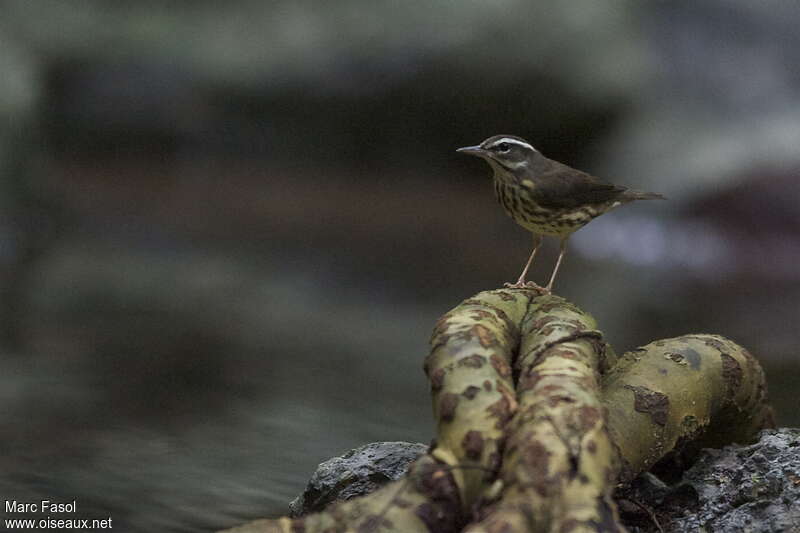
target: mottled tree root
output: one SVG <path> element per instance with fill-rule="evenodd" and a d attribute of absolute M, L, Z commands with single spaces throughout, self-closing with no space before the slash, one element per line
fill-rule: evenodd
<path fill-rule="evenodd" d="M 393 531 L 398 532 L 433 531 L 445 533 L 456 533 L 463 523 L 458 487 L 455 483 L 450 469 L 427 454 L 414 462 L 405 479 L 393 482 L 366 496 L 331 505 L 326 511 L 294 519 L 286 518 L 257 520 L 228 530 L 225 533 L 250 533 L 353 532 Z"/>
<path fill-rule="evenodd" d="M 608 423 L 613 442 L 618 446 L 622 465 L 619 481 L 627 481 L 651 467 L 669 452 L 679 452 L 687 448 L 712 447 L 719 448 L 733 442 L 745 443 L 751 441 L 759 430 L 774 426 L 772 411 L 767 402 L 764 374 L 756 359 L 744 348 L 727 339 L 715 335 L 697 334 L 656 341 L 624 354 L 603 380 L 603 403 L 608 413 Z"/>
<path fill-rule="evenodd" d="M 430 381 L 435 418 L 438 422 L 436 444 L 432 448 L 431 455 L 446 465 L 468 467 L 453 469 L 453 474 L 460 489 L 464 510 L 470 510 L 495 477 L 500 466 L 507 424 L 517 410 L 512 373 L 512 358 L 520 342 L 520 326 L 536 293 L 524 292 L 496 291 L 483 293 L 465 301 L 438 321 L 431 340 L 431 352 L 425 363 L 425 369 Z"/>
<path fill-rule="evenodd" d="M 622 531 L 610 493 L 619 480 L 629 480 L 667 455 L 695 445 L 714 446 L 750 440 L 760 428 L 771 426 L 771 411 L 767 405 L 763 372 L 754 358 L 743 348 L 726 339 L 711 335 L 691 335 L 655 342 L 625 354 L 617 361 L 590 316 L 563 299 L 524 288 L 482 292 L 456 307 L 437 322 L 425 367 L 430 381 L 438 434 L 430 452 L 416 461 L 405 478 L 364 497 L 332 505 L 324 512 L 296 519 L 259 520 L 227 531 L 235 533 L 352 531 L 443 532 L 523 532 Z"/>
<path fill-rule="evenodd" d="M 468 532 L 521 531 L 619 531 L 611 491 L 616 478 L 615 454 L 605 425 L 600 397 L 600 369 L 603 365 L 606 349 L 593 318 L 557 296 L 536 299 L 522 325 L 523 335 L 516 366 L 519 374 L 516 391 L 520 407 L 510 426 L 501 479 L 506 488 L 500 501 L 482 522 L 468 528 Z"/>

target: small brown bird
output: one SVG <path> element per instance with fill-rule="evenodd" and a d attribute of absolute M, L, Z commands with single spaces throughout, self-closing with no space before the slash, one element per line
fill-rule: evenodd
<path fill-rule="evenodd" d="M 533 250 L 517 282 L 505 286 L 514 287 L 531 287 L 550 292 L 565 253 L 567 241 L 572 234 L 595 218 L 618 206 L 635 200 L 654 199 L 665 199 L 661 194 L 637 191 L 608 183 L 588 174 L 547 158 L 521 137 L 510 135 L 494 135 L 478 145 L 459 148 L 458 152 L 481 157 L 492 167 L 496 197 L 508 215 L 516 222 L 533 233 Z M 560 237 L 560 252 L 546 289 L 524 279 L 541 244 L 543 234 Z"/>

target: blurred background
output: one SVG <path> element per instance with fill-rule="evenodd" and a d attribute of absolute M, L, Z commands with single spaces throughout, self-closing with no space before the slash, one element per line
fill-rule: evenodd
<path fill-rule="evenodd" d="M 800 425 L 798 334 L 800 311 L 800 5 L 793 1 L 490 1 L 199 1 L 5 0 L 0 3 L 0 485 L 3 499 L 77 501 L 79 518 L 111 518 L 121 531 L 208 531 L 283 512 L 320 461 L 375 440 L 428 441 L 433 433 L 426 382 L 421 367 L 435 319 L 471 294 L 515 280 L 529 252 L 530 236 L 505 216 L 493 197 L 488 165 L 453 151 L 497 133 L 521 134 L 548 156 L 621 184 L 664 193 L 670 201 L 636 203 L 596 220 L 574 236 L 556 290 L 596 316 L 618 353 L 659 338 L 694 332 L 721 333 L 746 346 L 764 363 L 780 425 Z M 550 242 L 533 269 L 532 279 L 545 282 L 557 254 Z"/>

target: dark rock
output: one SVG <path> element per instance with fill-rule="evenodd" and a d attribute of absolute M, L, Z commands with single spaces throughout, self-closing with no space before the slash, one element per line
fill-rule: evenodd
<path fill-rule="evenodd" d="M 695 464 L 684 473 L 680 482 L 669 486 L 652 474 L 646 472 L 617 492 L 616 497 L 623 522 L 631 533 L 697 533 L 704 532 L 735 533 L 800 532 L 800 429 L 763 430 L 758 442 L 748 446 L 731 445 L 723 449 L 704 449 Z M 290 503 L 290 515 L 294 517 L 323 510 L 329 503 L 367 494 L 405 474 L 410 463 L 428 449 L 427 445 L 402 442 L 381 442 L 365 445 L 319 465 L 303 494 Z"/>
<path fill-rule="evenodd" d="M 740 532 L 755 533 L 800 531 L 800 430 L 783 428 L 778 430 L 764 430 L 757 443 L 747 446 L 731 445 L 721 450 L 713 449 L 704 450 L 696 463 L 683 474 L 683 480 L 676 485 L 666 486 L 649 473 L 639 477 L 617 494 L 623 520 L 632 533 L 648 533 L 660 531 L 653 519 L 657 519 L 664 533 L 705 532 Z"/>
<path fill-rule="evenodd" d="M 312 476 L 304 492 L 289 505 L 289 516 L 296 517 L 323 510 L 329 503 L 338 500 L 345 500 L 372 492 L 388 482 L 399 479 L 405 474 L 411 462 L 427 451 L 428 445 L 404 442 L 376 442 L 356 448 L 339 457 L 332 458 L 320 464 Z"/>

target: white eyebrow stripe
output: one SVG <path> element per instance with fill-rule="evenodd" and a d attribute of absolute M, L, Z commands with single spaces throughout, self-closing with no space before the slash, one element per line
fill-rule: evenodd
<path fill-rule="evenodd" d="M 505 143 L 514 144 L 527 148 L 533 151 L 538 152 L 535 148 L 529 144 L 523 141 L 517 139 L 507 138 L 501 138 L 490 145 L 490 147 L 494 147 L 501 143 Z"/>

